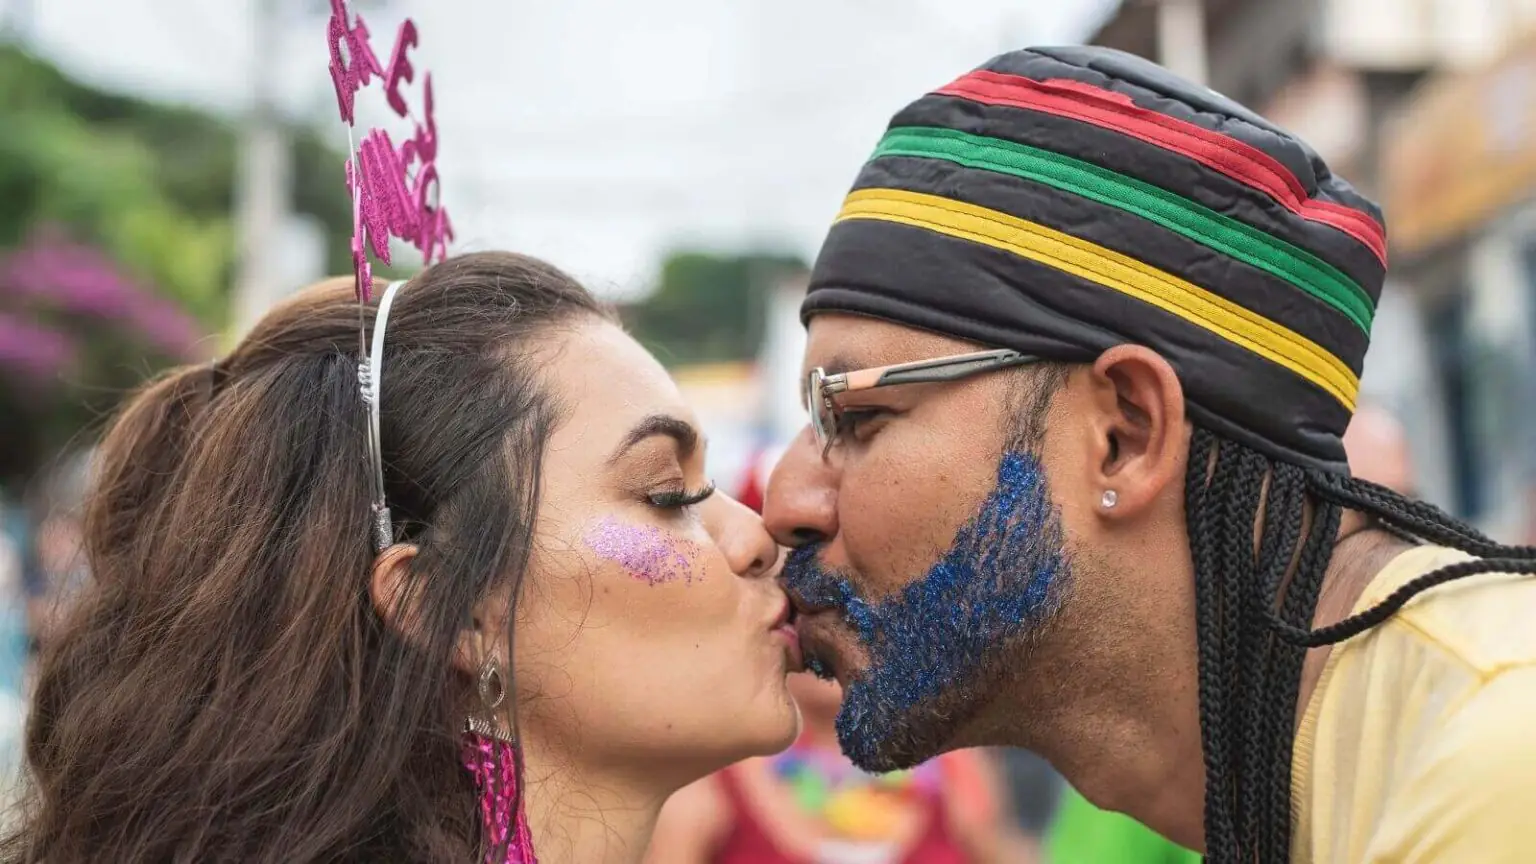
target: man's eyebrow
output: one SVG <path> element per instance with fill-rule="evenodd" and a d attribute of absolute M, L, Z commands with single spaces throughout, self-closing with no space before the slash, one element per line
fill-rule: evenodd
<path fill-rule="evenodd" d="M 661 414 L 652 414 L 642 419 L 630 430 L 609 458 L 610 464 L 617 461 L 638 444 L 652 437 L 661 436 L 672 438 L 677 444 L 680 458 L 686 459 L 691 456 L 698 447 L 700 436 L 698 431 L 691 423 L 671 415 Z"/>
<path fill-rule="evenodd" d="M 842 374 L 864 368 L 869 368 L 869 364 L 862 363 L 846 354 L 835 354 L 821 367 L 828 376 Z"/>

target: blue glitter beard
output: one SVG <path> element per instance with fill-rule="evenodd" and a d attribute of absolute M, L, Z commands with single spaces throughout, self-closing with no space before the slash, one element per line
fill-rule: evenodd
<path fill-rule="evenodd" d="M 788 589 L 812 606 L 838 608 L 870 654 L 870 666 L 849 683 L 836 723 L 841 746 L 854 763 L 867 769 L 883 768 L 882 743 L 908 719 L 916 706 L 941 694 L 982 663 L 989 649 L 1049 618 L 1060 592 L 1051 589 L 1068 576 L 1059 522 L 1050 501 L 1043 471 L 1037 460 L 1027 453 L 1007 452 L 1000 461 L 996 484 L 971 520 L 959 530 L 948 552 L 925 574 L 888 599 L 873 604 L 861 596 L 849 580 L 818 565 L 818 547 L 804 547 L 791 554 L 782 576 Z"/>

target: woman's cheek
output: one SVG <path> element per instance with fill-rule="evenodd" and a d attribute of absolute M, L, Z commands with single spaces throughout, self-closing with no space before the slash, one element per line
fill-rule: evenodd
<path fill-rule="evenodd" d="M 631 524 L 610 516 L 593 523 L 584 533 L 585 546 L 600 558 L 617 565 L 635 579 L 652 587 L 677 582 L 690 586 L 697 580 L 702 580 L 703 572 L 699 565 L 700 548 L 697 543 L 674 535 L 653 526 Z"/>

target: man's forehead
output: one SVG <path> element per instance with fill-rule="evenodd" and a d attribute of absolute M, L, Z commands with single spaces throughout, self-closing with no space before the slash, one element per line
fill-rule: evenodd
<path fill-rule="evenodd" d="M 814 316 L 809 322 L 804 365 L 806 370 L 819 367 L 831 375 L 855 370 L 927 359 L 975 350 L 983 346 L 940 334 L 869 317 L 834 313 Z"/>

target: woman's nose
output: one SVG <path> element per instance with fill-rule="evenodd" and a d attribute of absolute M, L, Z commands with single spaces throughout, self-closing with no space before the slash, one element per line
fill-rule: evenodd
<path fill-rule="evenodd" d="M 711 498 L 706 510 L 706 526 L 718 547 L 725 556 L 733 572 L 745 578 L 759 578 L 771 574 L 779 560 L 780 550 L 773 538 L 764 527 L 762 519 L 754 511 L 727 495 L 717 494 Z"/>

